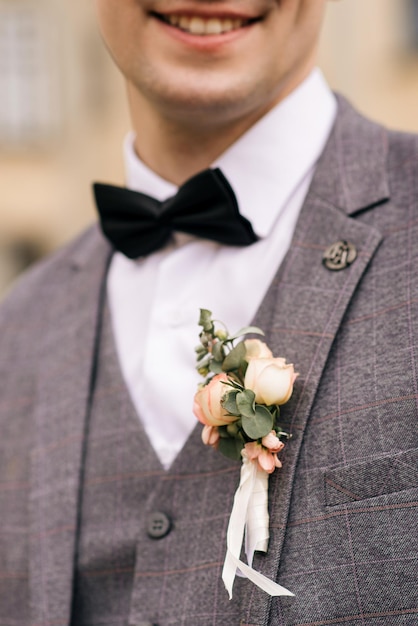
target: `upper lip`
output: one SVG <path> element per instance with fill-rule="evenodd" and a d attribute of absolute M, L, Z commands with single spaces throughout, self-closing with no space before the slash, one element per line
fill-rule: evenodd
<path fill-rule="evenodd" d="M 214 18 L 223 19 L 240 19 L 244 21 L 251 21 L 261 19 L 262 15 L 247 11 L 239 10 L 232 7 L 222 7 L 217 4 L 212 5 L 200 3 L 196 3 L 192 5 L 188 3 L 171 8 L 156 7 L 150 12 L 158 15 L 167 16 L 174 15 L 194 17 L 194 16 L 206 19 Z"/>

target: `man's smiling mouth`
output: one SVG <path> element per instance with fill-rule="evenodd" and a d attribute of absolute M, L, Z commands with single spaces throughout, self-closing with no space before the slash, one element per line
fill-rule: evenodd
<path fill-rule="evenodd" d="M 200 15 L 163 14 L 153 13 L 154 17 L 176 28 L 193 35 L 206 36 L 221 35 L 225 33 L 243 28 L 257 21 L 259 18 L 251 19 L 247 19 L 235 17 L 204 17 Z"/>

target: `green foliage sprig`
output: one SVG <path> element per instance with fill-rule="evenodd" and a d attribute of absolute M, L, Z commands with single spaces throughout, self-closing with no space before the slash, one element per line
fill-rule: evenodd
<path fill-rule="evenodd" d="M 240 459 L 243 447 L 249 443 L 256 443 L 265 450 L 272 452 L 263 446 L 263 439 L 273 433 L 280 439 L 287 439 L 290 435 L 284 431 L 279 424 L 280 412 L 279 404 L 265 404 L 256 401 L 256 393 L 245 385 L 246 374 L 251 358 L 248 353 L 251 341 L 242 339 L 247 335 L 265 335 L 259 327 L 248 326 L 231 335 L 224 325 L 220 328 L 216 328 L 215 323 L 222 324 L 212 319 L 212 312 L 206 309 L 200 309 L 199 325 L 202 329 L 199 336 L 200 343 L 196 348 L 197 370 L 205 380 L 200 387 L 201 389 L 223 376 L 221 383 L 231 388 L 223 394 L 220 403 L 226 415 L 225 423 L 220 423 L 220 419 L 204 421 L 201 417 L 201 408 L 195 413 L 201 421 L 217 431 L 215 446 L 226 456 L 233 459 Z M 259 340 L 251 340 L 260 352 L 260 358 L 266 353 L 270 361 L 284 361 L 284 359 L 273 359 L 270 351 L 266 345 Z M 289 368 L 293 366 L 284 365 L 283 369 Z M 195 398 L 199 400 L 199 391 Z"/>

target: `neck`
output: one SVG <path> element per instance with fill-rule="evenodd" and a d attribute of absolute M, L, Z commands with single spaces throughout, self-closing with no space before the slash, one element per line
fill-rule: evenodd
<path fill-rule="evenodd" d="M 240 117 L 229 117 L 224 108 L 217 112 L 211 111 L 209 115 L 202 112 L 195 115 L 189 114 L 186 118 L 174 115 L 171 109 L 167 111 L 157 109 L 128 82 L 128 94 L 133 128 L 136 134 L 135 149 L 137 154 L 146 165 L 164 179 L 178 186 L 196 174 L 207 168 L 241 136 L 272 108 L 291 93 L 309 73 L 313 66 L 312 62 L 299 78 L 298 82 L 289 85 L 280 91 L 280 96 L 251 112 L 246 112 Z"/>
<path fill-rule="evenodd" d="M 256 122 L 264 113 L 230 123 L 209 125 L 207 121 L 198 120 L 184 124 L 163 115 L 158 115 L 143 102 L 139 108 L 131 105 L 135 95 L 130 97 L 133 127 L 136 134 L 135 151 L 144 163 L 163 178 L 179 186 L 192 176 L 207 168 L 230 146 Z"/>

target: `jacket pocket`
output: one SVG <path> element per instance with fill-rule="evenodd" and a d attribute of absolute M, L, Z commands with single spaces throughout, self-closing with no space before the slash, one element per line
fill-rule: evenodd
<path fill-rule="evenodd" d="M 412 488 L 418 486 L 418 449 L 413 449 L 393 455 L 375 458 L 327 471 L 324 476 L 325 486 L 325 500 L 326 506 L 334 506 L 379 496 Z"/>

